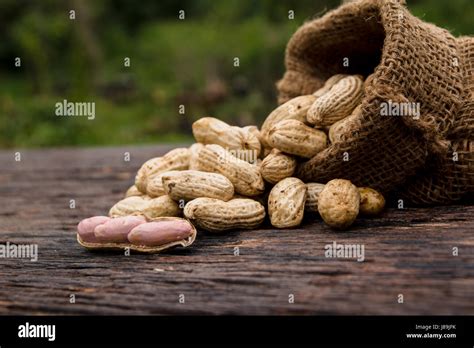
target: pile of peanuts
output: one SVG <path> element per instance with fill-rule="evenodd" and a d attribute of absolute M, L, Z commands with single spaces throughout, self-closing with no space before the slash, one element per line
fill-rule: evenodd
<path fill-rule="evenodd" d="M 300 225 L 305 214 L 318 213 L 327 225 L 335 229 L 349 228 L 359 214 L 373 216 L 378 214 L 384 209 L 385 199 L 380 193 L 370 188 L 354 186 L 350 181 L 336 178 L 326 183 L 306 183 L 293 176 L 298 163 L 314 156 L 328 146 L 328 137 L 331 144 L 342 140 L 345 133 L 356 128 L 361 101 L 364 94 L 364 81 L 360 75 L 335 75 L 326 81 L 323 87 L 311 95 L 299 96 L 281 105 L 268 116 L 260 130 L 256 126 L 236 127 L 212 117 L 202 118 L 193 123 L 193 133 L 196 143 L 188 148 L 177 148 L 160 157 L 152 158 L 143 164 L 136 175 L 135 184 L 128 189 L 124 198 L 111 208 L 108 216 L 96 216 L 81 221 L 78 226 L 78 242 L 89 249 L 119 249 L 128 248 L 142 252 L 158 252 L 178 245 L 184 247 L 191 245 L 196 237 L 196 228 L 215 233 L 233 229 L 256 229 L 263 223 L 268 213 L 270 224 L 277 228 L 290 228 Z"/>

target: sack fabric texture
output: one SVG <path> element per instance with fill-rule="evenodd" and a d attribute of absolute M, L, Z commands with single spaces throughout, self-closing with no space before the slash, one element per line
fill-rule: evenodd
<path fill-rule="evenodd" d="M 299 95 L 311 94 L 321 87 L 328 78 L 336 74 L 360 74 L 367 77 L 361 112 L 358 117 L 358 127 L 343 134 L 343 138 L 298 167 L 297 176 L 307 182 L 326 182 L 335 178 L 346 178 L 358 186 L 369 186 L 386 193 L 395 190 L 402 197 L 416 204 L 449 204 L 474 193 L 474 37 L 455 38 L 446 30 L 420 20 L 408 11 L 403 0 L 360 0 L 343 5 L 320 18 L 309 21 L 297 30 L 288 43 L 285 58 L 286 72 L 277 85 L 280 104 Z M 420 115 L 384 116 L 380 112 L 382 103 L 392 104 L 420 105 Z"/>

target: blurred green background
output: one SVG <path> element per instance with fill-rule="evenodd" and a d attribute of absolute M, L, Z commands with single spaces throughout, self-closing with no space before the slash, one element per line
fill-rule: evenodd
<path fill-rule="evenodd" d="M 275 83 L 283 74 L 285 45 L 293 32 L 305 21 L 339 5 L 341 0 L 106 0 L 99 1 L 87 0 L 1 0 L 0 8 L 0 147 L 78 146 L 178 142 L 190 139 L 192 121 L 203 116 L 215 116 L 236 125 L 259 124 L 276 105 Z M 455 35 L 474 35 L 474 0 L 407 0 L 408 6 L 415 15 L 449 29 Z M 64 99 L 74 102 L 96 102 L 96 118 L 92 122 L 85 117 L 55 117 L 55 104 Z M 185 20 L 178 20 L 179 10 L 185 10 Z M 21 67 L 15 67 L 15 57 L 21 57 Z M 124 67 L 124 57 L 130 57 L 130 67 Z M 234 57 L 240 58 L 240 67 L 234 67 Z M 185 115 L 179 114 L 179 105 L 185 105 Z M 75 10 L 76 19 L 70 20 L 70 10 Z M 287 17 L 291 9 L 296 17 L 292 20 Z"/>

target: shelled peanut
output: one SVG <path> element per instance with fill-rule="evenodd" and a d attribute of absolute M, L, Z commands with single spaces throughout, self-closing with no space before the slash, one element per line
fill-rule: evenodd
<path fill-rule="evenodd" d="M 197 232 L 193 225 L 188 221 L 184 219 L 176 217 L 162 217 L 149 220 L 142 216 L 125 216 L 114 218 L 102 216 L 96 216 L 82 220 L 78 225 L 77 230 L 77 239 L 80 244 L 88 249 L 117 249 L 119 250 L 128 249 L 140 252 L 150 253 L 154 253 L 178 246 L 186 247 L 192 244 L 196 237 Z"/>

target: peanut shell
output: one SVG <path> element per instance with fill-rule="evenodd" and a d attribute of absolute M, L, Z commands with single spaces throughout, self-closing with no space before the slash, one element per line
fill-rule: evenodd
<path fill-rule="evenodd" d="M 234 194 L 234 187 L 230 180 L 221 174 L 192 170 L 183 171 L 165 172 L 162 176 L 163 186 L 166 193 L 175 201 L 183 200 L 188 201 L 201 197 L 217 198 L 226 201 L 230 200 Z"/>
<path fill-rule="evenodd" d="M 306 118 L 307 112 L 316 99 L 316 97 L 312 95 L 304 95 L 292 99 L 281 105 L 271 112 L 265 120 L 260 130 L 261 134 L 261 142 L 265 149 L 270 147 L 268 140 L 268 134 L 271 128 L 277 123 L 284 120 L 293 119 L 298 120 L 302 122 L 306 122 Z"/>
<path fill-rule="evenodd" d="M 284 120 L 274 125 L 270 130 L 268 139 L 271 146 L 280 150 L 286 153 L 306 158 L 310 158 L 320 152 L 327 147 L 327 135 L 322 131 L 312 128 L 297 120 Z"/>
<path fill-rule="evenodd" d="M 222 174 L 230 180 L 234 187 L 235 192 L 247 196 L 256 196 L 262 194 L 265 187 L 263 179 L 260 173 L 259 167 L 237 158 L 223 148 L 219 145 L 207 145 L 199 152 L 198 165 L 198 169 L 201 171 L 212 172 Z"/>
<path fill-rule="evenodd" d="M 261 149 L 260 141 L 256 135 L 248 129 L 231 126 L 221 120 L 211 117 L 204 117 L 194 122 L 192 127 L 193 129 L 193 134 L 197 142 L 204 144 L 216 144 L 221 146 L 228 151 L 234 150 L 238 158 L 251 162 L 259 156 Z"/>
<path fill-rule="evenodd" d="M 210 198 L 198 198 L 187 203 L 184 209 L 184 215 L 194 224 L 198 227 L 211 232 L 219 232 L 232 229 L 255 229 L 263 223 L 265 216 L 265 209 L 263 205 L 252 199 L 233 199 L 227 202 L 221 200 Z"/>
<path fill-rule="evenodd" d="M 268 198 L 268 212 L 271 224 L 275 227 L 280 228 L 288 228 L 297 226 L 301 224 L 304 214 L 307 187 L 300 179 L 291 177 L 282 180 L 273 187 Z"/>
<path fill-rule="evenodd" d="M 328 92 L 316 99 L 312 106 L 309 109 L 307 113 L 307 122 L 308 122 L 316 127 L 321 127 L 330 126 L 336 122 L 350 115 L 362 99 L 364 90 L 362 77 L 358 75 L 351 75 L 342 79 L 332 86 Z"/>
<path fill-rule="evenodd" d="M 385 199 L 382 194 L 375 190 L 371 188 L 365 187 L 360 187 L 358 188 L 360 195 L 360 205 L 359 210 L 361 214 L 369 216 L 375 216 L 380 214 L 383 210 L 385 206 Z"/>
<path fill-rule="evenodd" d="M 325 223 L 334 228 L 339 229 L 344 229 L 350 226 L 355 220 L 359 212 L 360 200 L 360 195 L 358 189 L 350 181 L 342 179 L 335 179 L 330 181 L 329 181 L 319 195 L 318 200 L 318 210 Z"/>
<path fill-rule="evenodd" d="M 270 183 L 275 184 L 285 178 L 292 176 L 296 168 L 297 163 L 296 159 L 291 156 L 284 153 L 277 149 L 273 149 L 268 156 L 265 157 L 260 167 L 260 171 L 264 179 Z"/>
<path fill-rule="evenodd" d="M 190 150 L 187 148 L 178 148 L 168 152 L 164 156 L 153 158 L 144 163 L 137 173 L 135 180 L 136 187 L 143 193 L 147 192 L 146 188 L 148 183 L 148 180 L 155 176 L 167 171 L 189 169 Z"/>

